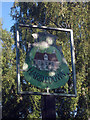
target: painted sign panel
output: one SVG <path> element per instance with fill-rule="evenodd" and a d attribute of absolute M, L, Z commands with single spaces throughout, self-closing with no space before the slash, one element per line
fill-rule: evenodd
<path fill-rule="evenodd" d="M 29 52 L 26 57 L 25 64 L 24 62 L 23 68 L 24 72 L 23 73 L 26 79 L 27 80 L 33 85 L 39 88 L 44 89 L 48 88 L 50 89 L 54 89 L 64 85 L 68 81 L 69 77 L 69 69 L 68 67 L 65 59 L 61 52 L 55 44 L 56 37 L 50 34 L 46 33 L 39 33 L 35 34 L 32 34 L 32 35 L 37 42 L 34 43 L 31 50 Z"/>

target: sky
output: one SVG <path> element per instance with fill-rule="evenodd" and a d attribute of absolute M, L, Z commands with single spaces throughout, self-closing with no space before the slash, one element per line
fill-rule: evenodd
<path fill-rule="evenodd" d="M 2 6 L 1 4 L 2 10 L 2 14 L 1 12 L 2 16 L 1 14 L 0 16 L 2 19 L 2 25 L 3 23 L 2 28 L 8 30 L 6 31 L 10 31 L 11 26 L 16 22 L 13 20 L 12 21 L 12 16 L 11 18 L 10 13 L 11 9 L 9 9 L 13 6 L 13 2 L 2 2 Z"/>

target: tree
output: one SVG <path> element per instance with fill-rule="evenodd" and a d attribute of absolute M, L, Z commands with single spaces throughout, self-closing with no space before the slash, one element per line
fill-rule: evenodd
<path fill-rule="evenodd" d="M 35 97 L 37 96 L 22 96 L 17 94 L 17 86 L 16 69 L 16 55 L 15 42 L 13 38 L 13 35 L 9 32 L 5 30 L 2 29 L 2 34 L 1 38 L 2 46 L 2 59 L 1 57 L 2 63 L 2 107 L 3 105 L 2 114 L 3 114 L 2 116 L 3 118 L 1 119 L 18 119 L 27 118 L 25 117 L 29 114 L 27 113 L 31 113 L 31 116 L 33 111 L 34 116 L 36 115 L 36 117 L 40 115 L 39 114 L 38 112 L 36 113 L 35 111 L 36 109 L 40 110 L 37 107 L 37 105 L 33 107 L 33 103 L 35 103 L 37 98 Z M 25 87 L 25 83 L 23 83 Z M 38 100 L 37 102 L 39 102 Z"/>
<path fill-rule="evenodd" d="M 89 82 L 88 69 L 88 54 L 89 34 L 89 30 L 88 26 L 89 22 L 89 3 L 85 3 L 81 2 L 81 3 L 76 2 L 72 3 L 64 2 L 66 3 L 43 3 L 45 2 L 37 3 L 20 3 L 22 2 L 16 3 L 15 1 L 14 5 L 11 10 L 11 15 L 18 23 L 22 23 L 33 24 L 50 26 L 55 27 L 63 27 L 73 29 L 74 33 L 75 49 L 76 63 L 77 93 L 77 97 L 75 98 L 64 98 L 56 97 L 56 110 L 59 118 L 70 119 L 80 119 L 85 120 L 83 119 L 88 119 L 88 101 L 89 103 L 88 95 L 88 91 L 89 85 L 88 87 Z M 15 92 L 13 92 L 14 95 L 14 101 L 18 101 L 15 107 L 18 112 L 15 113 L 19 115 L 18 117 L 20 118 L 19 111 L 24 116 L 20 116 L 22 117 L 31 118 L 39 118 L 40 116 L 40 108 L 41 110 L 40 103 L 40 97 L 34 96 L 28 97 L 30 96 L 25 96 L 17 95 L 16 93 L 16 87 L 15 83 L 16 77 L 14 77 L 17 73 L 13 72 L 15 75 L 12 75 L 12 79 L 14 86 L 14 88 L 13 88 Z M 68 49 L 68 45 L 70 48 L 69 41 L 69 33 L 54 32 L 50 31 L 48 32 L 57 35 L 60 39 L 57 40 L 57 44 L 62 44 L 62 50 L 65 57 L 68 63 L 71 73 L 70 56 L 70 49 Z M 30 32 L 34 32 L 36 30 L 31 29 L 27 29 L 23 28 L 25 29 L 20 29 L 22 38 L 20 42 L 21 47 L 20 50 L 21 57 L 20 58 L 22 64 L 24 60 L 22 56 L 26 57 L 25 56 L 25 52 L 29 51 L 28 50 L 28 45 L 29 41 L 34 42 L 35 41 L 30 41 L 31 36 Z M 7 53 L 4 53 L 7 59 L 2 58 L 5 64 L 3 67 L 3 71 L 4 76 L 6 76 L 4 80 L 7 82 L 9 77 L 7 77 L 8 75 L 7 73 L 11 74 L 10 71 L 13 65 L 12 64 L 10 69 L 9 64 L 9 59 Z M 25 86 L 23 88 L 29 90 L 37 91 L 38 89 L 34 87 L 27 82 L 26 84 L 22 82 Z M 64 87 L 65 91 L 67 92 L 72 84 L 71 80 L 70 86 L 69 87 L 67 83 Z M 8 96 L 4 98 L 4 105 L 6 106 L 7 101 Z M 21 107 L 18 106 L 18 104 L 24 106 L 22 107 L 26 110 L 23 111 Z M 14 25 L 11 30 L 15 33 L 15 28 Z M 30 101 L 30 108 L 28 105 L 26 101 Z M 8 93 L 6 92 L 11 90 L 10 89 L 6 89 L 4 93 Z M 12 60 L 14 57 L 14 64 L 16 59 L 14 55 L 12 54 L 13 55 Z M 11 105 L 12 109 L 8 112 L 12 112 L 10 111 L 13 110 L 13 106 L 14 104 Z M 31 109 L 29 112 L 27 112 L 28 108 Z M 5 88 L 7 88 L 7 84 L 5 84 Z M 13 47 L 13 51 L 15 54 L 15 51 Z M 31 87 L 28 89 L 27 85 Z M 7 113 L 7 115 L 11 114 L 12 113 Z M 15 96 L 18 96 L 16 100 Z M 8 69 L 6 69 L 6 64 L 7 66 Z M 8 47 L 9 51 L 11 49 Z M 22 76 L 22 81 L 23 79 L 23 74 Z M 10 96 L 11 97 L 12 96 L 12 92 Z M 25 101 L 26 97 L 28 99 Z M 75 113 L 75 109 L 76 111 L 76 116 Z M 26 42 L 25 44 L 25 40 L 27 40 Z M 15 36 L 15 34 L 14 33 L 14 38 Z M 7 49 L 4 45 L 5 48 Z"/>

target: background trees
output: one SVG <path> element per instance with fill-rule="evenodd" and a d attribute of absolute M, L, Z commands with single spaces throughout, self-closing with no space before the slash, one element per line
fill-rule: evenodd
<path fill-rule="evenodd" d="M 89 2 L 87 3 L 82 2 L 80 3 L 75 2 L 73 3 L 67 3 L 69 2 L 61 3 L 56 3 L 58 2 L 52 3 L 43 3 L 45 2 L 37 3 L 29 3 L 21 2 L 17 3 L 15 2 L 13 7 L 11 9 L 11 14 L 12 18 L 16 20 L 19 23 L 23 23 L 49 26 L 56 27 L 60 27 L 73 29 L 74 33 L 75 52 L 76 62 L 77 93 L 78 93 L 76 98 L 64 98 L 56 97 L 56 108 L 57 114 L 59 118 L 70 119 L 88 119 L 88 114 L 89 110 L 88 107 L 89 100 L 88 95 L 89 97 L 88 91 L 89 87 L 88 64 L 89 56 L 88 52 L 89 38 L 89 26 L 88 28 L 89 22 Z M 16 115 L 18 119 L 22 118 L 39 118 L 41 115 L 41 103 L 40 105 L 41 97 L 39 96 L 25 96 L 17 95 L 16 88 L 16 58 L 15 53 L 16 55 L 15 47 L 15 43 L 13 37 L 15 38 L 15 30 L 15 26 L 12 26 L 11 30 L 14 34 L 12 38 L 11 34 L 4 30 L 3 29 L 2 40 L 2 47 L 3 45 L 2 54 L 2 69 L 3 91 L 3 117 L 10 117 L 14 118 Z M 20 56 L 21 64 L 21 68 L 24 60 L 25 59 L 26 51 L 28 51 L 28 43 L 31 42 L 35 42 L 33 41 L 32 41 L 31 32 L 35 32 L 35 30 L 22 28 L 21 30 L 20 28 L 22 39 L 20 39 L 20 50 L 21 58 Z M 63 45 L 62 46 L 62 50 L 65 57 L 68 63 L 70 64 L 70 50 L 68 50 L 69 46 L 69 34 L 67 33 L 61 33 L 49 31 L 49 32 L 58 36 L 57 44 Z M 24 80 L 22 72 L 21 73 L 22 85 L 24 86 L 23 90 L 24 89 L 36 91 L 39 90 L 26 81 Z M 68 90 L 67 86 L 63 87 L 66 91 Z M 69 52 L 64 52 L 67 50 Z M 76 115 L 75 113 L 76 110 Z"/>

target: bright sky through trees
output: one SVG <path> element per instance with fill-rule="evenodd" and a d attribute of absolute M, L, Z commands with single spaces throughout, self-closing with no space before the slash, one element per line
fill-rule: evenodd
<path fill-rule="evenodd" d="M 1 18 L 2 16 L 2 21 L 3 27 L 2 25 L 3 29 L 7 29 L 5 30 L 10 31 L 10 27 L 14 24 L 14 19 L 13 21 L 10 15 L 10 10 L 12 9 L 9 9 L 13 6 L 13 2 L 2 2 L 2 13 Z"/>

